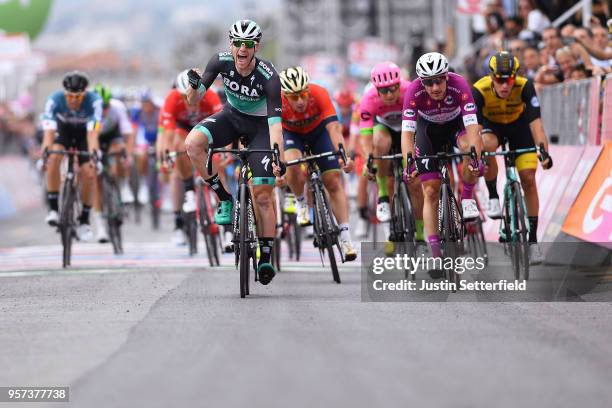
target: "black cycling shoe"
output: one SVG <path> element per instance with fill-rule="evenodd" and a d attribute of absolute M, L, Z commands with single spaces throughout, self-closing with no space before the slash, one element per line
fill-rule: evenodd
<path fill-rule="evenodd" d="M 432 270 L 428 270 L 428 272 L 429 276 L 433 279 L 439 279 L 443 277 L 444 273 L 444 271 L 439 269 L 430 269 Z"/>
<path fill-rule="evenodd" d="M 276 273 L 274 266 L 268 263 L 262 263 L 258 265 L 257 270 L 259 281 L 263 285 L 267 285 L 271 282 L 274 277 Z"/>

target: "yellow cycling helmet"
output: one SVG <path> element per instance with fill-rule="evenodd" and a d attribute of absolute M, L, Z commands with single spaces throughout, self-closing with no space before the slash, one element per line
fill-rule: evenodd
<path fill-rule="evenodd" d="M 520 66 L 518 58 L 514 56 L 508 51 L 502 51 L 490 57 L 489 64 L 489 69 L 492 76 L 499 79 L 514 78 Z"/>

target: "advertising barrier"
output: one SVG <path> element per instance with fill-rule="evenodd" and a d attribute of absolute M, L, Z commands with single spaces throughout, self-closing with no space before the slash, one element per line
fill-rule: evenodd
<path fill-rule="evenodd" d="M 562 228 L 563 232 L 585 241 L 598 244 L 612 249 L 612 142 L 608 141 L 604 145 L 599 157 L 574 203 L 571 207 Z"/>

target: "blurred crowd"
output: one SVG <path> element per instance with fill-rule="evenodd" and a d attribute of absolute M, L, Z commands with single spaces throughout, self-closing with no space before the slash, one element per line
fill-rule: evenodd
<path fill-rule="evenodd" d="M 507 13 L 502 0 L 490 0 L 483 14 L 485 22 L 485 32 L 476 40 L 477 52 L 466 61 L 467 74 L 473 81 L 488 73 L 488 60 L 490 56 L 503 49 L 508 50 L 518 57 L 521 64 L 520 74 L 534 80 L 537 89 L 547 85 L 587 78 L 596 75 L 603 75 L 612 72 L 612 52 L 609 36 L 612 31 L 612 21 L 610 17 L 608 3 L 601 0 L 593 0 L 590 27 L 583 27 L 580 11 L 559 27 L 553 27 L 551 22 L 554 16 L 551 5 L 552 1 L 519 0 L 516 14 L 511 16 Z"/>
<path fill-rule="evenodd" d="M 24 96 L 16 101 L 9 103 L 0 102 L 0 154 L 7 154 L 7 153 L 28 155 L 34 160 L 39 153 L 38 150 L 40 135 L 37 126 L 36 118 L 32 108 L 27 102 L 24 104 L 23 99 L 30 99 L 29 96 Z"/>

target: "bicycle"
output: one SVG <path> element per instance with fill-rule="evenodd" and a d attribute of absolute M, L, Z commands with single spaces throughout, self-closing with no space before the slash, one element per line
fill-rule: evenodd
<path fill-rule="evenodd" d="M 219 234 L 219 226 L 214 223 L 213 216 L 213 212 L 214 204 L 211 199 L 210 188 L 201 177 L 198 177 L 196 183 L 196 189 L 197 211 L 200 230 L 203 236 L 205 246 L 210 266 L 212 267 L 220 265 L 219 254 L 220 245 Z"/>
<path fill-rule="evenodd" d="M 413 259 L 416 255 L 416 224 L 410 196 L 408 190 L 407 186 L 403 179 L 403 175 L 402 154 L 392 150 L 391 154 L 380 156 L 374 156 L 370 154 L 367 161 L 367 169 L 371 174 L 375 174 L 377 169 L 373 165 L 374 160 L 380 160 L 391 161 L 392 165 L 392 172 L 394 179 L 394 192 L 392 202 L 392 216 L 390 224 L 391 235 L 388 240 L 399 244 L 399 253 L 406 254 Z M 416 279 L 415 274 L 411 273 L 412 280 Z M 408 279 L 408 271 L 406 268 L 405 273 Z"/>
<path fill-rule="evenodd" d="M 483 156 L 503 156 L 506 170 L 506 182 L 504 186 L 502 214 L 499 234 L 500 236 L 500 242 L 504 243 L 505 253 L 510 256 L 513 268 L 515 279 L 519 281 L 522 267 L 524 280 L 529 280 L 529 224 L 527 220 L 527 212 L 526 205 L 516 166 L 516 158 L 521 154 L 539 151 L 536 147 L 511 150 L 504 150 L 497 152 L 483 152 Z M 544 160 L 547 154 L 542 143 L 539 148 L 540 155 L 540 159 Z M 506 149 L 507 142 L 502 148 Z"/>
<path fill-rule="evenodd" d="M 248 183 L 251 177 L 250 167 L 248 161 L 249 156 L 254 153 L 272 153 L 274 163 L 279 166 L 279 152 L 278 145 L 274 144 L 274 149 L 253 149 L 247 148 L 239 149 L 209 148 L 206 166 L 208 173 L 212 174 L 212 155 L 220 153 L 228 153 L 238 157 L 240 164 L 240 169 L 238 184 L 238 200 L 234 199 L 234 206 L 232 227 L 234 235 L 233 244 L 235 256 L 235 264 L 240 274 L 240 298 L 250 294 L 249 279 L 250 273 L 250 259 L 255 272 L 257 268 L 257 261 L 256 256 L 258 241 L 257 242 L 256 219 L 251 194 Z M 240 139 L 243 146 L 248 146 L 247 140 Z M 255 273 L 255 281 L 257 281 L 257 274 Z"/>
<path fill-rule="evenodd" d="M 454 261 L 463 251 L 463 241 L 465 234 L 465 225 L 463 219 L 461 208 L 458 204 L 452 189 L 448 168 L 454 158 L 462 158 L 468 156 L 476 162 L 476 152 L 474 146 L 469 153 L 457 153 L 439 152 L 434 155 L 417 156 L 414 160 L 424 160 L 422 159 L 437 160 L 441 175 L 441 180 L 438 209 L 438 229 L 441 240 L 441 247 L 444 259 L 450 258 Z M 456 285 L 450 285 L 454 293 L 459 286 L 459 274 L 455 272 L 453 268 L 444 269 L 448 281 Z M 410 153 L 407 156 L 407 163 L 409 169 L 412 165 L 413 159 Z"/>
<path fill-rule="evenodd" d="M 282 236 L 285 240 L 289 249 L 289 258 L 293 260 L 299 261 L 301 256 L 301 249 L 302 233 L 300 225 L 297 222 L 297 215 L 295 212 L 289 213 L 283 209 L 282 216 Z M 283 200 L 283 204 L 287 195 L 286 190 L 283 190 L 282 195 L 284 195 Z"/>
<path fill-rule="evenodd" d="M 469 252 L 471 252 L 475 258 L 482 257 L 485 265 L 488 265 L 488 253 L 483 226 L 485 219 L 478 198 L 475 193 L 474 198 L 479 211 L 480 216 L 472 220 L 465 221 L 466 233 L 465 239 Z M 461 179 L 458 160 L 452 160 L 452 173 L 456 192 L 459 193 L 459 188 L 461 184 Z"/>
<path fill-rule="evenodd" d="M 311 155 L 310 147 L 307 145 L 305 151 L 306 157 L 289 161 L 285 164 L 288 166 L 300 165 L 306 162 L 309 179 L 308 188 L 313 200 L 314 214 L 314 239 L 315 247 L 319 248 L 322 264 L 324 265 L 323 257 L 324 252 L 327 251 L 332 272 L 333 280 L 340 285 L 341 282 L 333 247 L 336 246 L 340 255 L 343 264 L 345 261 L 338 238 L 339 236 L 339 230 L 330 208 L 329 202 L 321 177 L 320 171 L 316 163 L 317 159 L 326 158 L 332 156 L 341 157 L 346 164 L 347 159 L 343 145 L 339 144 L 338 152 L 327 152 L 315 155 Z"/>
<path fill-rule="evenodd" d="M 119 254 L 123 254 L 121 227 L 123 222 L 124 210 L 119 187 L 117 180 L 110 172 L 110 158 L 126 158 L 126 152 L 123 150 L 119 152 L 109 153 L 103 153 L 101 158 L 102 164 L 101 182 L 102 190 L 103 216 L 106 220 L 108 229 L 109 237 L 112 244 L 114 253 Z"/>
<path fill-rule="evenodd" d="M 197 237 L 198 233 L 197 228 L 198 221 L 196 212 L 184 213 L 181 208 L 181 212 L 184 223 L 183 224 L 183 229 L 185 234 L 187 238 L 189 254 L 191 256 L 195 255 L 198 251 L 197 246 Z M 180 152 L 170 151 L 166 151 L 166 160 L 170 167 L 173 167 L 177 157 L 180 155 L 184 155 L 188 154 L 184 151 Z"/>
<path fill-rule="evenodd" d="M 65 268 L 71 264 L 71 255 L 72 241 L 76 233 L 77 221 L 77 214 L 79 214 L 81 206 L 79 197 L 77 193 L 78 188 L 78 176 L 74 169 L 74 161 L 79 157 L 84 157 L 89 159 L 91 156 L 89 152 L 81 151 L 73 149 L 67 150 L 45 150 L 43 154 L 43 161 L 45 164 L 50 154 L 64 155 L 68 157 L 68 161 L 63 185 L 61 191 L 61 195 L 59 211 L 59 222 L 57 226 L 61 236 L 61 240 L 63 248 L 62 257 L 62 267 Z"/>

